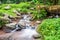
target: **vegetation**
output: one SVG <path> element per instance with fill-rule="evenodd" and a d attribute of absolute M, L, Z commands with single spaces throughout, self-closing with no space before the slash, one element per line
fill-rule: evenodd
<path fill-rule="evenodd" d="M 44 38 L 44 40 L 60 40 L 60 18 L 54 18 L 52 19 L 45 19 L 39 26 L 37 30 L 38 30 L 38 32 L 42 34 Z"/>
<path fill-rule="evenodd" d="M 32 16 L 32 19 L 34 19 L 34 20 L 40 20 L 40 19 L 44 19 L 41 24 L 38 26 L 37 31 L 39 34 L 42 34 L 42 36 L 44 39 L 43 40 L 60 40 L 60 30 L 59 30 L 60 29 L 60 18 L 51 18 L 51 19 L 45 19 L 45 18 L 47 18 L 47 15 L 50 16 L 50 15 L 47 14 L 51 14 L 51 16 L 56 16 L 56 15 L 59 15 L 60 16 L 60 0 L 0 0 L 0 28 L 3 26 L 7 23 L 8 23 L 7 20 L 4 19 L 1 19 L 1 18 L 3 18 L 5 14 L 9 15 L 9 16 L 16 17 L 17 16 L 17 13 L 20 13 L 20 14 L 28 14 L 28 13 L 31 13 Z M 16 13 L 16 12 L 18 12 Z M 49 18 L 49 17 L 48 17 Z"/>
<path fill-rule="evenodd" d="M 18 4 L 8 4 L 10 5 L 6 4 L 2 4 L 0 7 L 1 11 L 0 9 L 0 13 L 5 14 L 11 15 L 12 16 L 16 16 L 16 14 L 14 12 L 15 10 L 20 13 L 28 13 L 28 12 L 32 13 L 33 17 L 33 19 L 38 19 L 45 18 L 47 13 L 44 9 L 36 9 L 37 6 L 34 6 L 37 4 L 32 4 L 28 2 L 22 2 Z M 6 7 L 11 7 L 8 9 L 4 7 Z M 31 10 L 31 8 L 32 8 L 32 9 Z"/>
<path fill-rule="evenodd" d="M 0 27 L 1 29 L 4 25 L 5 27 L 5 24 L 9 23 L 9 21 L 5 19 L 0 18 Z"/>
<path fill-rule="evenodd" d="M 47 13 L 44 9 L 39 9 L 41 10 L 33 11 L 33 19 L 42 19 L 46 17 Z"/>

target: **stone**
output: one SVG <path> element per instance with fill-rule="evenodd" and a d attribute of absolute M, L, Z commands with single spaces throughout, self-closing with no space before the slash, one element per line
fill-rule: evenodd
<path fill-rule="evenodd" d="M 16 17 L 10 16 L 7 17 L 10 19 L 14 19 Z"/>
<path fill-rule="evenodd" d="M 8 23 L 10 24 L 5 24 L 5 27 L 2 28 L 4 32 L 9 33 L 13 30 L 16 29 L 16 23 Z"/>
<path fill-rule="evenodd" d="M 41 38 L 41 35 L 37 34 L 38 35 L 33 35 L 33 38 L 36 39 Z"/>
<path fill-rule="evenodd" d="M 10 5 L 8 5 L 4 8 L 6 9 L 7 9 L 7 10 L 11 8 Z"/>
<path fill-rule="evenodd" d="M 10 22 L 13 22 L 11 21 L 13 20 L 9 19 L 9 15 L 6 13 L 5 13 L 2 19 L 7 20 Z"/>
<path fill-rule="evenodd" d="M 6 24 L 7 29 L 8 28 L 15 29 L 16 27 L 15 28 L 16 23 L 8 23 L 10 24 Z"/>
<path fill-rule="evenodd" d="M 42 22 L 40 21 L 36 21 L 37 24 L 40 24 Z"/>
<path fill-rule="evenodd" d="M 20 20 L 18 24 L 21 28 L 25 28 L 26 24 L 23 20 Z"/>
<path fill-rule="evenodd" d="M 16 10 L 12 11 L 18 15 L 16 16 L 18 16 L 22 15 Z"/>
<path fill-rule="evenodd" d="M 14 18 L 19 19 L 23 18 L 21 17 L 23 16 L 17 16 Z"/>
<path fill-rule="evenodd" d="M 32 10 L 34 10 L 34 8 L 29 8 Z"/>
<path fill-rule="evenodd" d="M 1 29 L 4 25 L 5 26 L 6 23 L 9 23 L 9 20 L 5 18 L 1 17 L 3 18 L 0 18 L 0 21 L 3 22 L 2 25 L 0 23 L 0 27 Z"/>

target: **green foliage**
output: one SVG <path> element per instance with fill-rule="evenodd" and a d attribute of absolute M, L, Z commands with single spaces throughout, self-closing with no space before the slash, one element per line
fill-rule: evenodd
<path fill-rule="evenodd" d="M 31 1 L 35 3 L 39 3 L 37 2 L 49 5 L 53 5 L 60 4 L 60 1 L 59 3 L 60 0 L 4 0 L 0 0 L 0 4 L 4 3 L 5 4 L 10 4 L 14 3 L 19 4 L 21 2 L 27 2 Z"/>
<path fill-rule="evenodd" d="M 2 14 L 7 14 L 13 16 L 13 17 L 17 15 L 14 13 L 13 14 L 13 10 L 2 10 L 4 9 L 0 10 L 0 16 L 4 15 Z"/>
<path fill-rule="evenodd" d="M 2 26 L 6 26 L 4 25 L 8 23 L 8 21 L 1 18 L 0 19 L 0 29 Z"/>
<path fill-rule="evenodd" d="M 33 11 L 33 19 L 41 19 L 45 18 L 47 13 L 44 9 L 39 9 L 41 10 Z"/>
<path fill-rule="evenodd" d="M 20 8 L 29 8 L 31 5 L 27 2 L 23 3 L 25 2 L 22 2 L 19 4 Z"/>
<path fill-rule="evenodd" d="M 51 19 L 46 19 L 41 23 L 37 29 L 37 31 L 43 35 L 44 39 L 45 40 L 60 40 L 60 18 L 55 18 Z"/>
<path fill-rule="evenodd" d="M 19 12 L 20 13 L 26 13 L 31 12 L 33 16 L 33 19 L 41 19 L 46 17 L 47 12 L 43 9 L 41 9 L 37 10 L 36 8 L 36 4 L 32 4 L 29 2 L 22 2 L 18 4 L 8 4 L 10 5 L 6 4 L 2 4 L 0 8 L 0 10 L 1 8 L 0 13 L 6 14 L 5 13 L 12 16 L 16 16 L 16 15 L 13 11 L 15 10 Z M 7 9 L 4 7 L 6 7 L 9 6 L 11 8 Z M 34 9 L 31 9 L 32 8 Z"/>

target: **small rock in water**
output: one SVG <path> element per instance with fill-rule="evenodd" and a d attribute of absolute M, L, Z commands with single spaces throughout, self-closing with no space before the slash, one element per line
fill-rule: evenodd
<path fill-rule="evenodd" d="M 21 28 L 25 28 L 26 24 L 23 20 L 20 20 L 18 24 Z"/>
<path fill-rule="evenodd" d="M 41 38 L 41 35 L 36 34 L 38 35 L 33 35 L 33 38 L 36 39 Z"/>

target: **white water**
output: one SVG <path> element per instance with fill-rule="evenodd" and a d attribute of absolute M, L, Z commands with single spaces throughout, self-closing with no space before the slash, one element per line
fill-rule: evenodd
<path fill-rule="evenodd" d="M 20 36 L 25 37 L 32 38 L 32 36 L 37 34 L 38 33 L 34 30 L 36 29 L 27 28 L 25 29 L 23 29 L 23 35 Z"/>
<path fill-rule="evenodd" d="M 30 39 L 34 36 L 33 35 L 39 34 L 36 32 L 34 26 L 32 29 L 32 26 L 30 24 L 31 20 L 30 22 L 31 17 L 27 17 L 30 15 L 23 15 L 23 19 L 22 19 L 18 22 L 24 21 L 22 22 L 26 22 L 26 29 L 22 29 L 22 33 L 21 36 L 23 38 L 27 38 L 23 40 L 32 40 Z M 16 29 L 11 32 L 14 32 L 19 28 L 17 24 L 16 27 Z M 20 32 L 21 32 L 21 31 L 20 30 Z"/>

